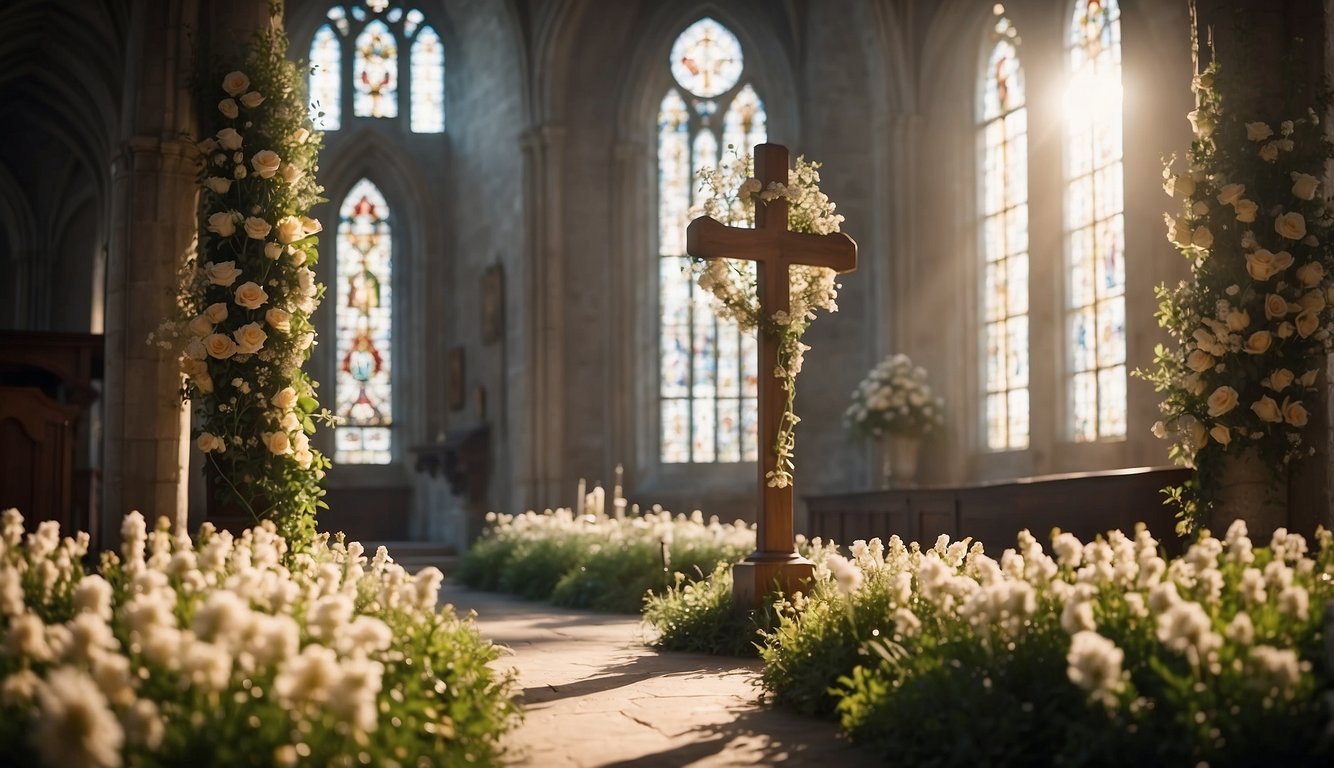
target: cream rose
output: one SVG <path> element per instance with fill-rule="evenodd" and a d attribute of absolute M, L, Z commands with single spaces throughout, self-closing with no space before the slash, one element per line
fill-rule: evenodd
<path fill-rule="evenodd" d="M 290 441 L 286 432 L 280 431 L 262 433 L 263 442 L 271 453 L 278 455 L 286 454 L 291 450 Z"/>
<path fill-rule="evenodd" d="M 236 349 L 237 354 L 252 354 L 258 352 L 264 345 L 267 335 L 262 329 L 259 323 L 252 322 L 242 326 L 235 331 Z"/>
<path fill-rule="evenodd" d="M 281 256 L 283 248 L 281 244 L 274 242 L 267 242 L 264 247 L 264 253 L 265 257 L 271 260 L 277 260 Z"/>
<path fill-rule="evenodd" d="M 1195 181 L 1188 175 L 1184 175 L 1176 178 L 1174 185 L 1173 194 L 1181 199 L 1185 199 L 1193 195 L 1196 189 Z"/>
<path fill-rule="evenodd" d="M 277 392 L 270 398 L 270 402 L 274 407 L 283 411 L 291 410 L 296 404 L 297 400 L 297 394 L 294 388 L 289 386 L 282 389 Z"/>
<path fill-rule="evenodd" d="M 288 411 L 283 416 L 280 421 L 280 425 L 283 430 L 290 433 L 299 430 L 301 427 L 300 419 L 294 412 Z"/>
<path fill-rule="evenodd" d="M 281 171 L 282 176 L 285 182 L 289 184 L 296 184 L 304 175 L 304 171 L 300 168 L 290 163 L 287 163 L 282 166 Z"/>
<path fill-rule="evenodd" d="M 265 320 L 268 325 L 276 330 L 284 333 L 290 331 L 290 314 L 284 310 L 277 308 L 270 308 L 265 315 Z"/>
<path fill-rule="evenodd" d="M 1308 174 L 1297 172 L 1292 172 L 1291 177 L 1293 181 L 1293 185 L 1291 191 L 1294 196 L 1300 199 L 1309 201 L 1314 199 L 1320 182 L 1316 177 Z"/>
<path fill-rule="evenodd" d="M 243 94 L 240 98 L 240 103 L 247 108 L 253 109 L 261 105 L 265 99 L 263 95 L 256 91 L 250 91 Z"/>
<path fill-rule="evenodd" d="M 247 176 L 247 171 L 244 165 L 236 165 L 233 172 L 233 177 L 238 180 L 243 179 Z"/>
<path fill-rule="evenodd" d="M 1184 248 L 1190 245 L 1191 235 L 1189 227 L 1181 220 L 1164 213 L 1164 220 L 1168 230 L 1167 235 L 1169 242 Z"/>
<path fill-rule="evenodd" d="M 259 240 L 264 240 L 272 229 L 272 226 L 262 218 L 252 216 L 246 218 L 244 224 L 244 229 L 248 238 Z"/>
<path fill-rule="evenodd" d="M 206 229 L 224 238 L 233 236 L 236 231 L 236 213 L 229 211 L 212 213 L 208 218 Z"/>
<path fill-rule="evenodd" d="M 235 300 L 238 305 L 251 310 L 257 309 L 268 300 L 267 292 L 260 286 L 253 282 L 246 282 L 239 286 L 234 293 Z"/>
<path fill-rule="evenodd" d="M 224 195 L 229 191 L 232 181 L 221 177 L 211 176 L 205 179 L 204 184 L 208 189 L 218 195 Z"/>
<path fill-rule="evenodd" d="M 1191 352 L 1188 357 L 1186 363 L 1187 367 L 1198 373 L 1211 369 L 1216 363 L 1215 359 L 1205 351 L 1200 349 L 1196 349 Z"/>
<path fill-rule="evenodd" d="M 1279 271 L 1276 262 L 1275 254 L 1265 248 L 1246 254 L 1246 266 L 1248 274 L 1256 281 L 1267 281 Z"/>
<path fill-rule="evenodd" d="M 229 119 L 234 119 L 238 117 L 239 113 L 238 105 L 234 99 L 230 98 L 222 99 L 218 104 L 218 108 L 222 115 Z"/>
<path fill-rule="evenodd" d="M 1261 421 L 1272 423 L 1282 422 L 1283 418 L 1279 406 L 1272 398 L 1266 395 L 1262 397 L 1251 405 L 1251 409 Z"/>
<path fill-rule="evenodd" d="M 199 315 L 191 320 L 186 327 L 192 335 L 202 337 L 212 333 L 214 324 L 204 315 Z"/>
<path fill-rule="evenodd" d="M 1247 139 L 1253 141 L 1262 141 L 1270 137 L 1273 133 L 1272 129 L 1265 122 L 1250 122 L 1245 124 L 1247 136 Z"/>
<path fill-rule="evenodd" d="M 1276 162 L 1279 152 L 1279 145 L 1274 142 L 1270 142 L 1263 145 L 1258 152 L 1258 156 L 1267 162 Z"/>
<path fill-rule="evenodd" d="M 299 267 L 296 272 L 299 288 L 302 294 L 308 295 L 312 295 L 317 291 L 314 273 L 309 268 L 303 267 Z"/>
<path fill-rule="evenodd" d="M 299 452 L 309 449 L 309 439 L 303 431 L 296 431 L 293 440 L 294 449 Z"/>
<path fill-rule="evenodd" d="M 301 127 L 293 132 L 292 139 L 295 143 L 300 144 L 304 143 L 312 133 L 305 127 Z"/>
<path fill-rule="evenodd" d="M 241 274 L 241 270 L 235 266 L 235 261 L 224 261 L 226 262 L 210 263 L 206 264 L 205 272 L 211 284 L 225 287 L 230 287 Z"/>
<path fill-rule="evenodd" d="M 1286 239 L 1294 240 L 1300 240 L 1306 236 L 1306 225 L 1304 217 L 1298 212 L 1292 211 L 1278 216 L 1275 220 L 1275 231 Z"/>
<path fill-rule="evenodd" d="M 246 74 L 240 71 L 233 71 L 224 76 L 222 83 L 222 87 L 230 96 L 237 96 L 245 92 L 250 87 L 250 80 Z"/>
<path fill-rule="evenodd" d="M 1250 320 L 1249 313 L 1245 310 L 1231 310 L 1226 317 L 1226 323 L 1229 330 L 1234 331 L 1239 331 L 1243 330 L 1250 325 Z"/>
<path fill-rule="evenodd" d="M 1304 373 L 1298 380 L 1298 381 L 1303 387 L 1310 388 L 1314 386 L 1318 376 L 1319 370 L 1317 369 L 1311 369 Z"/>
<path fill-rule="evenodd" d="M 195 387 L 203 394 L 209 394 L 213 392 L 214 388 L 214 383 L 210 375 L 206 372 L 202 372 L 191 377 Z"/>
<path fill-rule="evenodd" d="M 1272 372 L 1261 384 L 1276 392 L 1281 392 L 1291 385 L 1295 377 L 1292 371 L 1285 368 L 1281 368 Z"/>
<path fill-rule="evenodd" d="M 1288 302 L 1280 295 L 1271 293 L 1266 295 L 1265 302 L 1265 314 L 1267 319 L 1278 319 L 1284 317 L 1288 311 Z"/>
<path fill-rule="evenodd" d="M 236 345 L 232 338 L 222 333 L 213 333 L 204 339 L 204 343 L 206 350 L 210 356 L 219 359 L 227 359 L 233 356 L 237 351 Z"/>
<path fill-rule="evenodd" d="M 293 216 L 286 216 L 279 220 L 277 224 L 277 237 L 280 243 L 285 244 L 290 244 L 303 238 L 305 235 L 300 218 Z"/>
<path fill-rule="evenodd" d="M 1241 199 L 1245 191 L 1245 185 L 1237 183 L 1231 183 L 1223 186 L 1217 195 L 1217 199 L 1219 203 L 1227 205 L 1234 205 Z"/>
<path fill-rule="evenodd" d="M 1253 333 L 1247 338 L 1243 346 L 1244 351 L 1249 354 L 1262 354 L 1268 350 L 1272 343 L 1272 337 L 1270 332 L 1266 330 L 1261 330 Z"/>
<path fill-rule="evenodd" d="M 294 266 L 302 266 L 308 260 L 308 255 L 306 251 L 301 249 L 294 249 L 292 252 L 292 257 L 291 261 Z"/>
<path fill-rule="evenodd" d="M 1323 266 L 1320 262 L 1312 261 L 1297 269 L 1296 274 L 1299 281 L 1306 287 L 1313 287 L 1322 281 L 1325 275 L 1325 271 Z"/>
<path fill-rule="evenodd" d="M 1215 128 L 1213 120 L 1206 115 L 1202 114 L 1201 114 L 1198 109 L 1190 111 L 1187 115 L 1188 120 L 1191 124 L 1194 131 L 1199 137 L 1204 138 L 1211 136 Z"/>
<path fill-rule="evenodd" d="M 1294 258 L 1288 251 L 1280 251 L 1274 254 L 1274 261 L 1275 265 L 1279 271 L 1287 270 L 1294 262 Z"/>
<path fill-rule="evenodd" d="M 202 338 L 193 338 L 186 345 L 184 349 L 185 360 L 183 361 L 182 366 L 186 373 L 191 373 L 192 369 L 197 370 L 207 370 L 205 369 L 195 369 L 195 365 L 200 364 L 207 356 L 207 351 L 203 343 Z"/>
<path fill-rule="evenodd" d="M 251 158 L 251 165 L 260 178 L 267 179 L 272 178 L 278 171 L 281 166 L 281 159 L 279 155 L 271 150 L 264 149 L 258 152 Z"/>
<path fill-rule="evenodd" d="M 1229 444 L 1231 439 L 1230 431 L 1225 425 L 1217 424 L 1209 430 L 1210 436 L 1217 442 L 1225 446 Z"/>
<path fill-rule="evenodd" d="M 1210 248 L 1214 242 L 1214 238 L 1210 229 L 1206 226 L 1200 226 L 1194 230 L 1192 235 L 1191 244 L 1197 248 L 1206 249 Z"/>
<path fill-rule="evenodd" d="M 224 149 L 230 151 L 240 150 L 243 143 L 243 138 L 235 129 L 228 127 L 220 130 L 216 135 L 220 146 Z"/>
<path fill-rule="evenodd" d="M 1318 312 L 1327 306 L 1325 295 L 1321 290 L 1311 290 L 1302 295 L 1299 301 L 1300 310 L 1313 310 Z"/>
<path fill-rule="evenodd" d="M 1198 449 L 1202 448 L 1206 445 L 1208 437 L 1206 428 L 1200 421 L 1192 420 L 1188 426 L 1192 436 L 1193 445 Z"/>
<path fill-rule="evenodd" d="M 297 450 L 293 455 L 296 462 L 301 469 L 309 469 L 313 461 L 313 454 L 308 450 Z"/>
<path fill-rule="evenodd" d="M 318 219 L 302 216 L 301 221 L 302 227 L 305 235 L 308 236 L 322 232 L 322 225 Z"/>
<path fill-rule="evenodd" d="M 203 314 L 213 323 L 220 323 L 227 319 L 228 315 L 228 309 L 226 304 L 222 302 L 218 302 L 211 305 L 205 309 Z"/>
<path fill-rule="evenodd" d="M 218 437 L 209 432 L 202 432 L 195 442 L 199 450 L 204 453 L 219 452 L 225 451 L 225 442 Z"/>
<path fill-rule="evenodd" d="M 1307 410 L 1300 401 L 1285 399 L 1282 405 L 1283 420 L 1295 427 L 1303 427 L 1307 424 L 1309 415 Z"/>
<path fill-rule="evenodd" d="M 1238 402 L 1238 393 L 1232 387 L 1224 385 L 1217 388 L 1207 399 L 1209 417 L 1216 418 L 1223 415 L 1235 408 Z"/>
<path fill-rule="evenodd" d="M 1243 223 L 1250 223 L 1255 221 L 1258 208 L 1257 203 L 1248 199 L 1243 199 L 1236 202 L 1234 209 L 1236 212 L 1236 220 Z"/>
<path fill-rule="evenodd" d="M 1295 324 L 1297 334 L 1302 338 L 1306 338 L 1315 333 L 1319 326 L 1319 319 L 1317 311 L 1305 310 L 1296 315 Z"/>
<path fill-rule="evenodd" d="M 1191 209 L 1192 214 L 1198 217 L 1202 217 L 1208 214 L 1210 210 L 1208 203 L 1203 200 L 1199 200 L 1192 204 Z"/>
<path fill-rule="evenodd" d="M 1295 331 L 1295 326 L 1289 322 L 1285 321 L 1280 323 L 1276 331 L 1277 338 L 1284 339 L 1291 337 Z"/>

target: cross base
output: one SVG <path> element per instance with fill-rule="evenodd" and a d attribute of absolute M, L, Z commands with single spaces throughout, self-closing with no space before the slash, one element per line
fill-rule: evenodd
<path fill-rule="evenodd" d="M 807 592 L 814 575 L 814 566 L 811 561 L 795 553 L 775 553 L 755 552 L 744 561 L 733 566 L 733 608 L 739 610 L 747 610 L 759 607 L 767 597 L 778 589 L 787 597 L 798 591 Z"/>

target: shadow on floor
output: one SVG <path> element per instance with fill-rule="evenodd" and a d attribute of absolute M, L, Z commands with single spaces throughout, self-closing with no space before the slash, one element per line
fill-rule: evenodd
<path fill-rule="evenodd" d="M 595 694 L 631 685 L 649 678 L 661 679 L 680 678 L 703 675 L 753 674 L 753 670 L 737 666 L 735 660 L 711 657 L 700 657 L 689 664 L 681 666 L 681 655 L 673 655 L 668 662 L 656 653 L 650 652 L 632 658 L 622 663 L 602 668 L 589 677 L 578 681 L 558 686 L 547 685 L 525 688 L 522 693 L 524 704 L 530 705 Z M 663 670 L 666 663 L 671 663 L 670 671 Z"/>

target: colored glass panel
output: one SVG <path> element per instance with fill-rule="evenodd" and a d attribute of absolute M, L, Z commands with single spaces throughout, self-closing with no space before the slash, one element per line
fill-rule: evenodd
<path fill-rule="evenodd" d="M 767 118 L 764 107 L 755 90 L 750 84 L 745 84 L 733 99 L 724 117 L 724 129 L 723 133 L 725 145 L 731 146 L 740 154 L 748 154 L 752 152 L 755 145 L 764 141 L 767 129 Z"/>
<path fill-rule="evenodd" d="M 980 338 L 984 340 L 983 425 L 988 450 L 1018 450 L 1028 446 L 1028 291 L 1027 122 L 1022 68 L 1019 59 L 1020 37 L 1009 20 L 999 15 L 990 32 L 990 51 L 983 74 L 980 135 L 982 151 L 982 266 L 983 326 Z"/>
<path fill-rule="evenodd" d="M 335 461 L 342 463 L 385 464 L 391 461 L 392 389 L 392 240 L 388 208 L 382 194 L 368 179 L 361 179 L 350 191 L 341 205 L 337 245 L 335 414 L 341 419 L 336 431 Z"/>
<path fill-rule="evenodd" d="M 1069 283 L 1067 287 L 1069 404 L 1069 429 L 1074 440 L 1085 441 L 1122 437 L 1126 434 L 1124 201 L 1122 155 L 1122 105 L 1120 12 L 1117 0 L 1076 0 L 1071 19 L 1068 56 L 1070 67 L 1066 98 L 1066 180 L 1065 213 Z"/>
<path fill-rule="evenodd" d="M 714 97 L 731 89 L 740 79 L 744 65 L 740 42 L 732 32 L 711 18 L 704 18 L 691 25 L 678 36 L 670 52 L 670 69 L 678 84 L 695 95 L 706 98 Z"/>
<path fill-rule="evenodd" d="M 431 26 L 424 26 L 416 36 L 411 48 L 411 131 L 418 133 L 438 133 L 444 131 L 444 53 L 440 38 Z"/>
<path fill-rule="evenodd" d="M 353 106 L 355 115 L 361 117 L 393 118 L 397 116 L 398 56 L 396 39 L 384 22 L 377 19 L 368 23 L 356 39 L 354 50 L 354 91 Z"/>
<path fill-rule="evenodd" d="M 341 123 L 341 44 L 332 28 L 326 23 L 318 29 L 312 41 L 309 60 L 311 67 L 309 84 L 310 104 L 310 118 L 315 128 L 322 130 L 338 130 Z"/>

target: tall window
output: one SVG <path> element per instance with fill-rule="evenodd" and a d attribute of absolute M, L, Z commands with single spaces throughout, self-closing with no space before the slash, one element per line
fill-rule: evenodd
<path fill-rule="evenodd" d="M 724 148 L 730 143 L 740 155 L 766 140 L 766 117 L 762 99 L 748 82 L 740 42 L 730 30 L 709 17 L 693 23 L 675 40 L 668 63 L 675 82 L 661 101 L 658 123 L 658 184 L 660 339 L 660 460 L 665 463 L 756 461 L 758 455 L 756 413 L 756 342 L 753 334 L 742 334 L 734 323 L 717 319 L 708 297 L 686 273 L 685 230 L 698 193 L 695 174 L 701 167 L 714 166 L 731 156 Z"/>
<path fill-rule="evenodd" d="M 985 61 L 981 110 L 981 142 L 983 149 L 982 242 L 984 259 L 982 281 L 983 310 L 981 338 L 985 340 L 984 411 L 986 446 L 990 450 L 1025 449 L 1029 442 L 1028 231 L 1026 111 L 1023 76 L 1018 57 L 1019 36 L 999 5 L 994 8 L 998 17 L 989 35 L 989 54 Z"/>
<path fill-rule="evenodd" d="M 444 59 L 441 39 L 418 9 L 405 10 L 387 0 L 366 0 L 332 7 L 327 14 L 328 21 L 318 29 L 311 43 L 310 62 L 311 119 L 317 128 L 330 131 L 342 128 L 344 81 L 349 82 L 353 117 L 398 118 L 402 100 L 409 104 L 409 127 L 415 133 L 438 133 L 444 131 Z M 400 82 L 407 83 L 407 99 L 400 99 Z M 406 45 L 410 54 L 405 58 L 398 53 Z"/>
<path fill-rule="evenodd" d="M 1069 436 L 1079 442 L 1126 436 L 1126 350 L 1122 135 L 1121 33 L 1117 0 L 1076 0 L 1068 38 L 1069 79 L 1066 100 L 1066 165 L 1065 220 L 1068 282 L 1066 312 Z"/>
<path fill-rule="evenodd" d="M 336 294 L 337 319 L 336 336 L 335 413 L 342 420 L 335 431 L 335 463 L 388 464 L 392 457 L 392 239 L 388 206 L 378 188 L 365 178 L 355 184 L 341 205 L 336 252 L 337 265 Z"/>

